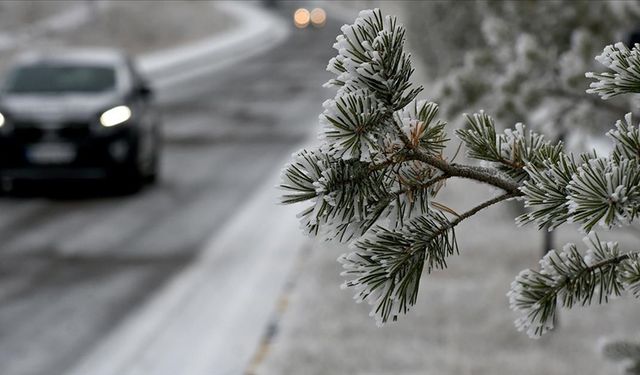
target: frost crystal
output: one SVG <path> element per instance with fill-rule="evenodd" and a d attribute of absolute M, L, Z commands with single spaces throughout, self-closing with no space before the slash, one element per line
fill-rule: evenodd
<path fill-rule="evenodd" d="M 584 75 L 588 78 L 597 80 L 591 83 L 587 93 L 600 95 L 604 100 L 625 93 L 636 93 L 640 92 L 640 44 L 635 44 L 630 51 L 623 43 L 617 43 L 614 45 L 610 45 L 605 48 L 602 54 L 596 57 L 596 60 L 611 70 L 613 73 L 608 72 L 598 73 L 589 72 Z"/>

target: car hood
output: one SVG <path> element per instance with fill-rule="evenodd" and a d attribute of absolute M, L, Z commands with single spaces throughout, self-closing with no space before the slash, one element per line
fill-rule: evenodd
<path fill-rule="evenodd" d="M 27 95 L 29 94 L 11 95 L 5 95 L 0 98 L 0 109 L 6 112 L 10 116 L 17 118 L 41 119 L 46 120 L 53 121 L 72 118 L 76 119 L 93 117 L 100 112 L 105 110 L 112 106 L 122 104 L 122 100 L 120 95 L 112 93 L 107 94 L 83 95 L 75 94 Z"/>

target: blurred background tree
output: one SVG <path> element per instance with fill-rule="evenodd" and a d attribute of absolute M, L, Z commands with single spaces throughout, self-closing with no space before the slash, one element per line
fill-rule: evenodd
<path fill-rule="evenodd" d="M 606 45 L 618 41 L 628 42 L 629 35 L 639 26 L 640 3 L 633 1 L 578 1 L 526 1 L 490 1 L 458 2 L 436 1 L 411 4 L 412 11 L 406 13 L 409 43 L 416 57 L 423 61 L 425 68 L 424 74 L 432 81 L 430 93 L 431 99 L 441 103 L 444 114 L 450 118 L 461 118 L 457 114 L 482 108 L 493 114 L 498 123 L 509 124 L 523 122 L 549 136 L 565 140 L 570 149 L 590 149 L 599 145 L 599 137 L 620 114 L 638 108 L 630 103 L 635 99 L 627 97 L 605 102 L 584 93 L 589 84 L 584 78 L 584 72 L 601 70 L 593 58 Z"/>

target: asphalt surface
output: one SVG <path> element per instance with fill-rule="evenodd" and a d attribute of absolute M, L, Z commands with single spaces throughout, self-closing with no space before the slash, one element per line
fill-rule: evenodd
<path fill-rule="evenodd" d="M 134 195 L 121 195 L 100 184 L 66 184 L 58 187 L 48 183 L 26 188 L 0 198 L 0 375 L 63 374 L 134 310 L 192 262 L 204 244 L 247 200 L 263 180 L 280 168 L 281 161 L 314 131 L 323 100 L 332 94 L 320 86 L 329 76 L 323 69 L 333 53 L 330 47 L 339 30 L 336 23 L 322 29 L 295 30 L 283 44 L 264 54 L 226 69 L 182 83 L 158 95 L 163 116 L 165 138 L 160 182 Z M 242 263 L 228 265 L 241 271 Z"/>

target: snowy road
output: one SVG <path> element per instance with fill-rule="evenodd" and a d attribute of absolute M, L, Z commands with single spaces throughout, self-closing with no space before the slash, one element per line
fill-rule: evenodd
<path fill-rule="evenodd" d="M 190 266 L 204 244 L 279 166 L 280 162 L 310 134 L 323 100 L 330 94 L 319 86 L 328 78 L 323 69 L 331 54 L 331 42 L 337 33 L 337 25 L 331 24 L 323 29 L 293 30 L 287 42 L 266 53 L 223 70 L 176 85 L 158 94 L 174 99 L 162 103 L 165 137 L 161 183 L 132 196 L 106 196 L 96 186 L 82 186 L 62 197 L 48 196 L 49 186 L 18 196 L 0 197 L 0 375 L 63 374 L 95 346 L 126 317 L 183 269 Z M 242 272 L 242 257 L 226 270 Z"/>

